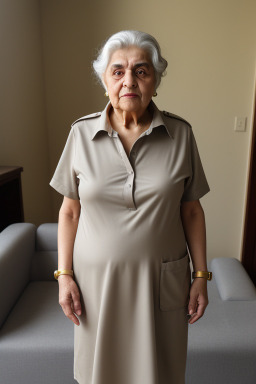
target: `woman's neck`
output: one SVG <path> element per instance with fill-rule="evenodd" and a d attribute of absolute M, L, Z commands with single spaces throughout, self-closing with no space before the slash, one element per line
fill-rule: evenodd
<path fill-rule="evenodd" d="M 136 112 L 129 112 L 118 109 L 111 107 L 109 113 L 109 119 L 112 126 L 115 129 L 114 127 L 122 127 L 124 131 L 129 130 L 142 130 L 146 127 L 149 126 L 152 120 L 152 116 L 153 116 L 152 112 L 150 108 L 148 108 L 143 112 L 140 115 Z"/>

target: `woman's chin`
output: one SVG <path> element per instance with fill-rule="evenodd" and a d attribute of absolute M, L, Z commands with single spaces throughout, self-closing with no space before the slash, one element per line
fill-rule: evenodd
<path fill-rule="evenodd" d="M 120 109 L 121 109 L 126 112 L 135 112 L 140 111 L 145 109 L 141 103 L 139 99 L 133 98 L 135 99 L 133 99 L 122 101 L 122 103 L 119 103 Z"/>

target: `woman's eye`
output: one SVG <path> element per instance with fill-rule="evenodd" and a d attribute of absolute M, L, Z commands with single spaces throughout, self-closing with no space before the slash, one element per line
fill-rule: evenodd
<path fill-rule="evenodd" d="M 115 71 L 114 74 L 116 76 L 121 76 L 122 74 L 122 72 L 120 71 Z"/>
<path fill-rule="evenodd" d="M 136 74 L 140 76 L 143 75 L 145 75 L 146 74 L 144 70 L 140 69 L 136 71 Z"/>

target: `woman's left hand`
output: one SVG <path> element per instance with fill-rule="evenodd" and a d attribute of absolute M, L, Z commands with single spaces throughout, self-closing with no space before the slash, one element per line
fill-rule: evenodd
<path fill-rule="evenodd" d="M 192 324 L 202 317 L 209 302 L 208 300 L 207 285 L 207 280 L 204 278 L 195 278 L 192 283 L 190 290 L 190 298 L 188 306 L 188 311 L 191 316 L 189 320 L 189 324 Z"/>

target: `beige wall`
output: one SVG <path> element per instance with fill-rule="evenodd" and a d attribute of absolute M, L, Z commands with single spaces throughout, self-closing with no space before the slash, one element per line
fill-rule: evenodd
<path fill-rule="evenodd" d="M 36 181 L 40 183 L 42 192 L 41 197 L 47 205 L 49 192 L 53 202 L 53 221 L 56 221 L 62 197 L 53 190 L 48 185 L 64 146 L 72 122 L 78 117 L 102 109 L 107 101 L 103 95 L 104 91 L 96 84 L 91 72 L 91 62 L 96 52 L 96 48 L 111 34 L 122 29 L 139 29 L 153 34 L 158 40 L 169 63 L 168 73 L 158 91 L 158 97 L 154 100 L 160 108 L 179 114 L 191 122 L 198 144 L 200 152 L 211 190 L 201 201 L 206 213 L 208 239 L 208 257 L 226 256 L 240 258 L 246 191 L 246 185 L 251 131 L 256 49 L 256 25 L 253 18 L 256 13 L 256 2 L 252 0 L 239 1 L 173 0 L 151 1 L 147 0 L 123 2 L 111 0 L 107 1 L 94 1 L 42 0 L 40 5 L 45 96 L 45 116 L 41 108 L 42 103 L 40 49 L 33 46 L 33 67 L 37 74 L 37 111 L 34 116 L 43 124 L 31 142 L 45 144 L 36 150 L 44 153 L 39 165 L 44 178 L 36 176 Z M 235 116 L 247 116 L 247 130 L 243 133 L 234 132 L 233 128 Z M 31 16 L 28 25 L 22 28 L 35 28 L 36 33 L 34 37 L 30 36 L 31 44 L 38 35 L 38 18 Z M 28 19 L 32 12 L 37 13 L 36 2 L 22 2 L 30 5 L 30 10 L 21 16 Z M 41 222 L 52 219 L 50 213 L 39 212 Z M 30 186 L 30 179 L 23 185 L 27 192 L 26 198 L 29 202 Z M 23 124 L 22 132 L 26 132 L 27 126 Z M 33 206 L 30 211 L 36 212 L 37 207 Z M 33 154 L 26 156 L 35 161 Z M 46 165 L 49 158 L 49 173 Z M 11 115 L 12 126 L 16 126 Z M 22 139 L 22 134 L 20 138 L 30 148 L 29 144 Z M 6 116 L 5 123 L 9 122 Z"/>
<path fill-rule="evenodd" d="M 71 123 L 80 116 L 91 113 L 94 109 L 91 101 L 94 99 L 90 68 L 90 63 L 93 54 L 93 50 L 90 46 L 90 40 L 92 35 L 91 26 L 92 22 L 85 1 L 42 1 L 41 4 L 42 43 L 44 70 L 45 75 L 44 79 L 46 99 L 46 110 L 47 130 L 49 146 L 50 171 L 48 184 L 53 173 L 65 144 L 70 128 Z M 57 221 L 58 213 L 63 197 L 49 186 L 48 186 L 54 206 L 54 221 Z"/>
<path fill-rule="evenodd" d="M 38 224 L 52 219 L 52 209 L 50 195 L 47 186 L 49 174 L 47 134 L 45 123 L 45 115 L 43 89 L 43 79 L 39 5 L 37 1 L 31 0 L 0 0 L 0 44 L 1 48 L 0 95 L 1 112 L 0 117 L 0 165 L 16 165 L 23 166 L 22 181 L 25 221 Z"/>

